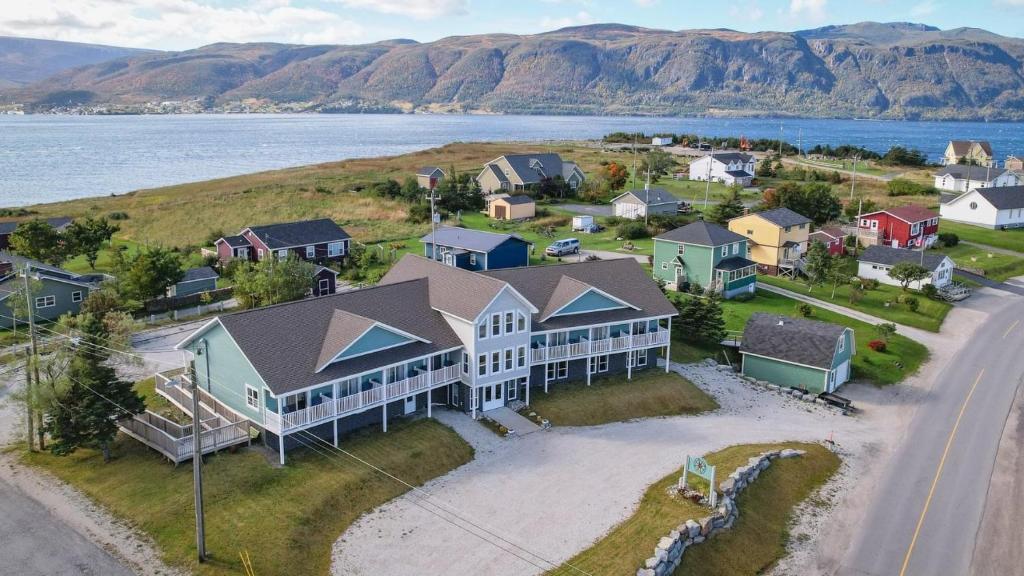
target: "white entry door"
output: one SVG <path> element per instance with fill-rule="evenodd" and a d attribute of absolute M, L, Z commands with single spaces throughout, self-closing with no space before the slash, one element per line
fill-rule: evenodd
<path fill-rule="evenodd" d="M 416 395 L 405 398 L 404 409 L 404 414 L 408 415 L 416 411 Z"/>
<path fill-rule="evenodd" d="M 836 376 L 834 385 L 831 391 L 833 391 L 839 386 L 849 380 L 850 370 L 850 363 L 848 359 L 842 363 L 836 370 Z"/>
<path fill-rule="evenodd" d="M 482 387 L 482 405 L 481 409 L 484 411 L 495 409 L 504 406 L 503 396 L 504 386 L 504 382 L 492 385 L 486 385 Z"/>

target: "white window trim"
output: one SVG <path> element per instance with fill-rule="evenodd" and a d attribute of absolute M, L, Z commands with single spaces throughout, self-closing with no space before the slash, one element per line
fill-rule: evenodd
<path fill-rule="evenodd" d="M 262 248 L 258 248 L 257 251 L 257 255 L 259 259 L 262 259 L 264 256 L 264 251 Z"/>
<path fill-rule="evenodd" d="M 306 258 L 310 259 L 315 258 L 315 246 L 311 245 L 307 246 L 306 247 Z"/>
<path fill-rule="evenodd" d="M 490 321 L 491 325 L 490 332 L 491 337 L 496 337 L 501 336 L 502 330 L 501 313 L 492 313 L 490 316 Z"/>
<path fill-rule="evenodd" d="M 287 249 L 277 250 L 277 255 L 278 259 L 282 261 L 287 259 L 288 255 L 288 251 Z"/>
<path fill-rule="evenodd" d="M 328 256 L 331 257 L 340 256 L 343 252 L 343 242 L 333 242 L 328 244 Z"/>
<path fill-rule="evenodd" d="M 506 400 L 513 400 L 517 399 L 518 389 L 518 385 L 519 385 L 517 380 L 511 380 L 507 382 Z"/>
<path fill-rule="evenodd" d="M 519 311 L 517 314 L 517 332 L 521 333 L 529 331 L 529 325 L 527 316 L 523 312 Z"/>
<path fill-rule="evenodd" d="M 838 352 L 840 352 L 841 353 L 845 351 L 845 332 L 839 337 Z"/>
<path fill-rule="evenodd" d="M 478 357 L 477 376 L 487 376 L 488 372 L 488 354 L 479 354 Z"/>
<path fill-rule="evenodd" d="M 475 253 L 470 253 L 469 258 L 469 264 L 475 266 L 477 263 L 477 258 Z"/>
<path fill-rule="evenodd" d="M 462 354 L 462 373 L 468 376 L 469 372 L 470 364 L 469 360 L 469 356 L 467 352 L 463 351 Z"/>
<path fill-rule="evenodd" d="M 501 372 L 502 360 L 502 354 L 500 350 L 495 350 L 490 353 L 490 358 L 491 362 L 490 367 L 490 374 L 497 374 Z M 498 366 L 495 369 L 495 363 Z"/>
<path fill-rule="evenodd" d="M 723 256 L 723 257 L 728 255 L 728 245 L 723 245 L 721 249 L 721 256 Z"/>
<path fill-rule="evenodd" d="M 489 336 L 490 331 L 488 324 L 488 318 L 484 318 L 481 322 L 477 327 L 477 336 L 479 340 L 486 340 Z"/>
<path fill-rule="evenodd" d="M 739 243 L 734 243 L 732 246 L 732 254 L 734 255 L 738 254 L 739 250 Z"/>
<path fill-rule="evenodd" d="M 609 355 L 598 356 L 598 373 L 608 372 L 609 368 Z"/>
<path fill-rule="evenodd" d="M 81 291 L 76 291 L 72 292 L 71 297 L 73 303 L 79 303 L 83 301 L 83 292 Z"/>
<path fill-rule="evenodd" d="M 318 282 L 318 290 L 321 296 L 330 289 L 330 283 L 329 279 L 321 278 Z"/>
<path fill-rule="evenodd" d="M 512 348 L 505 348 L 503 352 L 503 367 L 504 371 L 513 371 L 516 366 L 516 351 Z"/>
<path fill-rule="evenodd" d="M 45 308 L 54 307 L 56 303 L 56 297 L 53 295 L 45 295 L 47 296 L 35 297 L 35 308 L 38 309 Z"/>
<path fill-rule="evenodd" d="M 515 333 L 516 323 L 515 325 L 516 320 L 514 312 L 504 312 L 504 334 L 511 334 Z"/>
<path fill-rule="evenodd" d="M 260 394 L 259 390 L 253 387 L 246 383 L 244 384 L 246 397 L 245 395 L 246 403 L 247 407 L 257 410 L 261 409 L 260 408 Z M 250 391 L 255 394 L 255 399 L 250 395 Z M 255 401 L 255 404 L 252 402 Z"/>
<path fill-rule="evenodd" d="M 528 357 L 527 352 L 527 346 L 518 346 L 516 350 L 516 366 L 519 368 L 525 368 L 527 365 L 527 361 Z"/>

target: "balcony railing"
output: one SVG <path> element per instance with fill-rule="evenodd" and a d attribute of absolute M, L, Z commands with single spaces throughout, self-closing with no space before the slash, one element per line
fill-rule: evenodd
<path fill-rule="evenodd" d="M 536 364 L 551 361 L 556 361 L 574 359 L 596 354 L 604 354 L 623 351 L 631 349 L 646 348 L 666 345 L 669 340 L 669 330 L 658 330 L 652 332 L 595 340 L 582 340 L 578 342 L 555 346 L 535 348 L 531 349 L 531 363 Z"/>
<path fill-rule="evenodd" d="M 433 387 L 450 384 L 460 379 L 460 365 L 456 364 L 428 372 L 423 372 L 401 380 L 335 399 L 326 398 L 322 403 L 299 410 L 280 415 L 267 410 L 264 415 L 264 425 L 269 431 L 279 434 L 316 424 L 325 422 L 415 394 Z"/>

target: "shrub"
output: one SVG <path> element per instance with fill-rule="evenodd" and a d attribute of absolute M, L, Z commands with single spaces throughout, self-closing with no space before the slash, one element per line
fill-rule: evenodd
<path fill-rule="evenodd" d="M 428 222 L 430 219 L 430 204 L 422 203 L 411 205 L 408 209 L 407 221 L 414 223 L 419 223 Z"/>
<path fill-rule="evenodd" d="M 944 246 L 949 247 L 953 247 L 957 246 L 960 240 L 957 234 L 953 233 L 938 233 L 938 239 Z"/>
<path fill-rule="evenodd" d="M 688 292 L 693 295 L 700 296 L 704 294 L 704 289 L 699 282 L 691 282 L 688 287 Z"/>
<path fill-rule="evenodd" d="M 647 228 L 642 222 L 636 221 L 638 222 L 630 222 L 620 225 L 616 230 L 617 236 L 629 240 L 639 239 L 648 237 L 649 235 Z"/>
<path fill-rule="evenodd" d="M 911 312 L 917 312 L 919 308 L 919 301 L 916 297 L 908 296 L 904 301 L 904 303 Z"/>
<path fill-rule="evenodd" d="M 922 294 L 926 297 L 930 299 L 935 299 L 938 295 L 938 289 L 933 285 L 929 283 L 924 285 L 921 290 Z"/>
<path fill-rule="evenodd" d="M 865 290 L 874 290 L 878 288 L 880 284 L 877 279 L 867 279 L 863 281 L 862 285 Z"/>
<path fill-rule="evenodd" d="M 110 212 L 107 217 L 110 220 L 116 221 L 125 220 L 129 219 L 129 215 L 125 212 L 121 211 L 116 211 L 114 212 Z"/>
<path fill-rule="evenodd" d="M 618 216 L 613 215 L 606 217 L 604 224 L 608 227 L 615 227 L 627 221 L 623 218 Z"/>
<path fill-rule="evenodd" d="M 875 351 L 880 353 L 884 353 L 887 348 L 887 343 L 881 340 L 871 340 L 868 344 L 869 348 Z"/>
<path fill-rule="evenodd" d="M 806 318 L 813 315 L 813 308 L 808 303 L 802 303 L 797 306 L 797 310 L 800 315 Z"/>

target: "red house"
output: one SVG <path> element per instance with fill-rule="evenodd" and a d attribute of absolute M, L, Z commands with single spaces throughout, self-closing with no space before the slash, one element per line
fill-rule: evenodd
<path fill-rule="evenodd" d="M 920 206 L 908 205 L 878 211 L 860 216 L 859 225 L 861 230 L 869 231 L 868 234 L 877 234 L 879 244 L 900 248 L 911 248 L 931 245 L 937 239 L 939 219 L 939 214 Z"/>
<path fill-rule="evenodd" d="M 843 255 L 845 250 L 844 243 L 847 235 L 839 228 L 835 227 L 828 227 L 817 230 L 809 235 L 809 242 L 821 242 L 827 247 L 829 255 L 834 256 L 839 256 Z"/>

